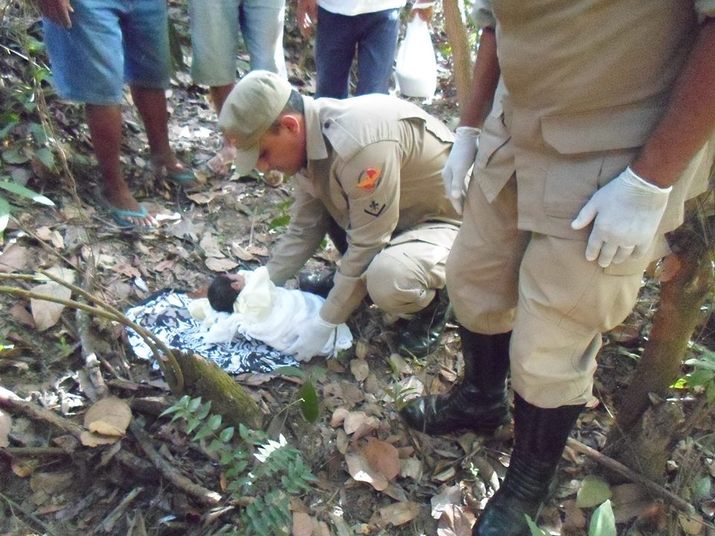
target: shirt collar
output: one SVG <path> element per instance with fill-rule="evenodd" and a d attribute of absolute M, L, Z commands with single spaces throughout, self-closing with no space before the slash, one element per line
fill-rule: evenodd
<path fill-rule="evenodd" d="M 306 150 L 308 163 L 312 160 L 320 160 L 328 158 L 328 152 L 325 141 L 323 137 L 321 120 L 319 113 L 319 106 L 314 98 L 303 95 L 304 113 L 306 132 Z"/>

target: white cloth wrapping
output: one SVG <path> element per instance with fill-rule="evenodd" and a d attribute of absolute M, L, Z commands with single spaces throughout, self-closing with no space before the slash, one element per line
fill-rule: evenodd
<path fill-rule="evenodd" d="M 207 342 L 218 343 L 231 341 L 236 334 L 258 340 L 282 352 L 291 346 L 297 339 L 300 331 L 313 316 L 318 315 L 324 301 L 322 297 L 311 293 L 278 287 L 273 284 L 265 267 L 260 267 L 254 271 L 238 271 L 245 278 L 245 285 L 235 302 L 233 313 L 215 311 L 210 305 L 207 298 L 193 300 L 189 305 L 189 313 L 196 319 L 202 321 L 207 331 L 204 337 Z M 338 351 L 352 347 L 353 338 L 348 326 L 344 323 L 337 326 L 334 336 L 327 342 L 320 355 L 331 355 Z"/>

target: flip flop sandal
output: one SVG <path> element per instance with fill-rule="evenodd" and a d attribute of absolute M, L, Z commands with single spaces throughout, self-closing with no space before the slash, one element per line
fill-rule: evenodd
<path fill-rule="evenodd" d="M 149 216 L 149 213 L 145 206 L 140 206 L 140 210 L 135 211 L 126 209 L 120 209 L 115 207 L 107 209 L 115 222 L 121 229 L 135 229 L 139 231 L 144 232 L 151 230 L 152 226 L 136 223 L 134 219 L 145 218 Z"/>
<path fill-rule="evenodd" d="M 198 179 L 192 168 L 186 167 L 179 169 L 169 170 L 165 164 L 158 164 L 152 157 L 151 161 L 151 165 L 154 172 L 157 177 L 162 178 L 183 188 L 187 187 L 191 188 L 195 188 L 200 186 Z"/>
<path fill-rule="evenodd" d="M 199 185 L 197 176 L 196 176 L 194 171 L 190 168 L 179 169 L 172 171 L 170 171 L 164 168 L 162 175 L 165 179 L 182 187 L 190 186 L 191 187 L 195 187 Z"/>
<path fill-rule="evenodd" d="M 107 211 L 117 225 L 123 230 L 135 230 L 142 233 L 151 231 L 156 227 L 152 225 L 140 224 L 133 219 L 137 218 L 145 218 L 149 216 L 149 212 L 145 206 L 141 205 L 139 210 L 122 209 L 115 206 L 107 200 L 98 188 L 94 191 L 94 196 L 100 206 Z"/>

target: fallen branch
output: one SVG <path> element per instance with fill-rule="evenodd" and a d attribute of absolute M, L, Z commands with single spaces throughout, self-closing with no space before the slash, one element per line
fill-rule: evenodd
<path fill-rule="evenodd" d="M 5 452 L 13 457 L 28 457 L 51 456 L 69 456 L 71 453 L 59 447 L 7 447 L 0 449 L 1 452 Z"/>
<path fill-rule="evenodd" d="M 137 487 L 127 494 L 117 506 L 98 526 L 97 530 L 109 533 L 112 533 L 116 524 L 136 497 L 143 491 L 143 487 Z"/>
<path fill-rule="evenodd" d="M 205 488 L 193 482 L 174 469 L 166 459 L 161 456 L 151 444 L 148 436 L 144 430 L 135 420 L 130 425 L 130 429 L 142 449 L 150 460 L 163 476 L 178 488 L 205 504 L 213 506 L 219 503 L 222 498 L 220 494 Z"/>
<path fill-rule="evenodd" d="M 694 515 L 695 509 L 691 504 L 660 485 L 652 481 L 633 471 L 623 464 L 572 438 L 568 438 L 567 445 L 572 449 L 587 456 L 607 468 L 644 487 L 655 496 L 681 511 L 689 515 Z"/>
<path fill-rule="evenodd" d="M 99 317 L 114 321 L 131 328 L 143 338 L 151 349 L 173 393 L 178 396 L 182 394 L 184 386 L 183 375 L 172 350 L 162 341 L 151 332 L 131 321 L 120 311 L 73 284 L 67 282 L 48 272 L 43 272 L 48 278 L 68 288 L 87 299 L 97 303 L 100 307 L 93 306 L 73 300 L 67 300 L 47 295 L 35 293 L 21 288 L 6 286 L 0 286 L 0 293 L 4 293 L 23 297 L 27 299 L 36 299 L 61 304 L 67 307 L 84 311 Z M 36 276 L 25 274 L 0 274 L 0 280 L 27 280 L 36 281 Z"/>
<path fill-rule="evenodd" d="M 13 512 L 13 514 L 15 509 L 20 512 L 34 523 L 37 527 L 41 527 L 45 533 L 49 536 L 57 536 L 57 533 L 52 530 L 49 526 L 44 523 L 35 515 L 31 512 L 27 511 L 23 506 L 18 504 L 4 494 L 0 493 L 0 498 L 8 504 Z M 27 523 L 21 520 L 20 520 L 23 524 L 27 525 Z"/>

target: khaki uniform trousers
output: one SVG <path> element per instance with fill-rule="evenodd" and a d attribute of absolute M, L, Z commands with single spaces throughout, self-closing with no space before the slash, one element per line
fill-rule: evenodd
<path fill-rule="evenodd" d="M 480 187 L 473 183 L 468 191 L 462 225 L 447 262 L 447 289 L 458 321 L 469 330 L 486 335 L 512 331 L 510 357 L 512 387 L 521 397 L 533 404 L 545 408 L 588 403 L 592 400 L 593 375 L 596 368 L 596 356 L 601 344 L 601 332 L 612 329 L 623 321 L 634 305 L 649 256 L 604 270 L 596 263 L 585 260 L 586 241 L 555 237 L 517 229 L 516 178 L 512 177 L 491 204 L 487 201 Z"/>
<path fill-rule="evenodd" d="M 363 277 L 369 296 L 376 305 L 385 312 L 398 315 L 406 315 L 420 311 L 430 303 L 435 295 L 435 289 L 445 288 L 445 267 L 447 258 L 458 231 L 458 226 L 442 222 L 427 222 L 416 226 L 394 238 L 371 262 Z"/>

